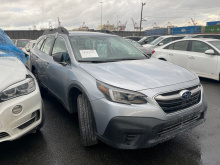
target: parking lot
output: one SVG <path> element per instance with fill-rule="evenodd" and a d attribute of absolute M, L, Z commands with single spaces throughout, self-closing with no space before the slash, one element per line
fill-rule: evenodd
<path fill-rule="evenodd" d="M 86 148 L 81 145 L 78 125 L 77 116 L 69 114 L 64 108 L 61 103 L 56 100 L 57 99 L 49 94 L 43 95 L 43 99 L 46 107 L 46 119 L 45 124 L 41 131 L 11 142 L 4 142 L 0 144 L 0 165 L 19 164 L 82 164 L 141 164 L 186 165 L 195 165 L 199 164 L 216 165 L 220 165 L 220 150 L 219 146 L 220 136 L 220 120 L 220 100 L 220 83 L 216 81 L 208 79 L 201 79 L 202 85 L 204 86 L 206 99 L 208 103 L 208 110 L 206 118 L 206 122 L 194 129 L 178 136 L 172 140 L 156 146 L 152 148 L 136 150 L 117 150 L 101 142 L 95 146 Z"/>

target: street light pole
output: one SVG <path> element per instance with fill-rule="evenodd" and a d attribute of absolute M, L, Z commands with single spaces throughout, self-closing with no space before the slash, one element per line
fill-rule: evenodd
<path fill-rule="evenodd" d="M 142 3 L 141 12 L 140 27 L 140 36 L 141 34 L 141 28 L 143 17 L 142 19 L 143 6 L 147 3 Z"/>
<path fill-rule="evenodd" d="M 100 30 L 102 30 L 102 3 L 104 2 L 100 2 L 101 4 L 101 26 Z"/>

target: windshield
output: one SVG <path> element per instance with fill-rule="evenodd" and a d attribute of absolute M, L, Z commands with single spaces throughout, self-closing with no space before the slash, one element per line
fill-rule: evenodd
<path fill-rule="evenodd" d="M 220 41 L 210 41 L 208 42 L 215 46 L 219 51 L 220 49 Z"/>
<path fill-rule="evenodd" d="M 136 48 L 131 44 L 124 40 L 123 38 L 115 36 L 71 36 L 70 39 L 71 44 L 73 48 L 73 50 L 77 60 L 81 62 L 91 62 L 100 61 L 105 62 L 109 61 L 130 60 L 146 59 L 147 58 L 141 51 Z"/>
<path fill-rule="evenodd" d="M 143 37 L 143 38 L 138 41 L 138 42 L 142 42 L 146 40 L 144 39 L 147 39 L 147 37 Z"/>
<path fill-rule="evenodd" d="M 150 43 L 149 44 L 153 45 L 157 45 L 158 43 L 164 39 L 164 37 L 159 37 Z"/>
<path fill-rule="evenodd" d="M 17 46 L 20 47 L 25 47 L 25 45 L 30 41 L 28 40 L 18 40 L 17 42 Z"/>

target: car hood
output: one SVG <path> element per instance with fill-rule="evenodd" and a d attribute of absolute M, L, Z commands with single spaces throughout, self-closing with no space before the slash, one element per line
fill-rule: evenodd
<path fill-rule="evenodd" d="M 25 67 L 21 61 L 14 57 L 0 57 L 0 85 L 0 91 L 4 90 L 4 89 L 13 84 L 17 82 L 21 81 L 25 79 L 27 74 L 27 71 Z"/>
<path fill-rule="evenodd" d="M 194 74 L 189 71 L 185 69 L 170 63 L 156 59 L 148 59 L 144 60 L 140 60 L 124 61 L 116 62 L 100 63 L 96 64 L 92 63 L 81 63 L 80 66 L 81 68 L 90 74 L 96 79 L 110 85 L 121 88 L 126 89 L 137 91 L 147 89 L 157 88 L 185 82 L 193 80 L 198 78 Z"/>

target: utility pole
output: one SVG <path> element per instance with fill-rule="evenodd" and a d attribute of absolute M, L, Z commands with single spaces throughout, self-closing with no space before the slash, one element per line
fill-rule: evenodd
<path fill-rule="evenodd" d="M 140 27 L 140 36 L 141 34 L 141 28 L 143 17 L 142 19 L 143 6 L 147 3 L 142 3 L 141 12 Z"/>
<path fill-rule="evenodd" d="M 101 6 L 101 26 L 100 30 L 102 30 L 102 3 L 104 2 L 100 2 Z"/>

